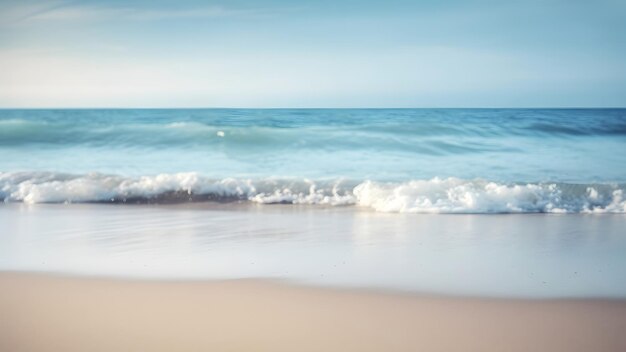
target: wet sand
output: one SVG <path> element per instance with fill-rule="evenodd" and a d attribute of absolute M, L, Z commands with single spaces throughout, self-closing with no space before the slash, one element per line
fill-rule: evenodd
<path fill-rule="evenodd" d="M 468 298 L 408 294 L 379 291 L 306 287 L 265 280 L 198 281 L 152 281 L 67 277 L 5 272 L 0 274 L 0 351 L 417 351 L 626 351 L 626 300 L 560 299 L 543 300 Z"/>
<path fill-rule="evenodd" d="M 283 205 L 253 206 L 249 204 L 218 205 L 213 203 L 148 206 L 89 204 L 10 204 L 0 204 L 0 271 L 35 272 L 50 272 L 82 276 L 98 276 L 166 280 L 221 280 L 243 278 L 269 278 L 320 286 L 347 287 L 366 287 L 399 291 L 432 292 L 461 296 L 489 296 L 526 298 L 593 297 L 626 298 L 626 235 L 626 214 L 585 215 L 579 214 L 385 214 L 344 207 L 323 207 Z"/>

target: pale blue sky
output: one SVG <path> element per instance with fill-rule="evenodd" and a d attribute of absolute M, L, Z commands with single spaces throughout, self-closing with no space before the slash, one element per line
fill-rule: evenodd
<path fill-rule="evenodd" d="M 626 106 L 626 4 L 623 0 L 571 1 L 400 1 L 281 1 L 275 0 L 239 1 L 0 1 L 0 107 L 598 107 Z"/>

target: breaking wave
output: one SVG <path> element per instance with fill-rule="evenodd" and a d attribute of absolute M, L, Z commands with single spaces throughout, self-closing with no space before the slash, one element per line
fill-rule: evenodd
<path fill-rule="evenodd" d="M 42 203 L 169 203 L 211 201 L 219 202 L 246 201 L 268 204 L 303 204 L 364 207 L 383 212 L 420 213 L 626 213 L 625 184 L 515 183 L 501 183 L 480 179 L 438 178 L 391 183 L 373 181 L 286 179 L 241 179 L 235 178 L 211 179 L 196 173 L 180 173 L 138 177 L 134 178 L 94 173 L 81 175 L 49 172 L 0 172 L 0 198 L 7 202 Z"/>

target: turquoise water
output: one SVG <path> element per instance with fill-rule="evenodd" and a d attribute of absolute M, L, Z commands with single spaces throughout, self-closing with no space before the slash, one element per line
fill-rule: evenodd
<path fill-rule="evenodd" d="M 144 278 L 190 279 L 274 278 L 313 284 L 485 296 L 526 297 L 626 297 L 626 237 L 626 110 L 512 110 L 471 109 L 440 110 L 422 109 L 382 110 L 245 110 L 211 109 L 207 110 L 0 110 L 0 200 L 0 266 L 0 270 L 28 271 Z M 472 213 L 468 215 L 433 215 L 412 213 Z"/>
<path fill-rule="evenodd" d="M 626 186 L 626 109 L 267 109 L 79 110 L 0 110 L 0 197 L 9 202 L 138 202 L 244 200 L 266 203 L 297 203 L 364 206 L 380 211 L 403 212 L 625 212 L 624 193 Z"/>

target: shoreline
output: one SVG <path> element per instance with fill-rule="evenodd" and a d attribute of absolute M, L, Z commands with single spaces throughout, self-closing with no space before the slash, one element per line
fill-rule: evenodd
<path fill-rule="evenodd" d="M 268 278 L 333 287 L 379 288 L 415 292 L 441 293 L 465 296 L 532 297 L 626 297 L 626 281 L 622 280 L 625 262 L 626 239 L 623 235 L 626 216 L 608 216 L 533 214 L 503 215 L 425 215 L 388 214 L 341 208 L 320 209 L 304 206 L 259 206 L 252 209 L 204 211 L 196 206 L 180 206 L 38 205 L 25 207 L 9 205 L 0 206 L 0 221 L 4 226 L 4 236 L 0 236 L 0 271 L 21 271 L 110 277 L 195 279 Z"/>
<path fill-rule="evenodd" d="M 441 299 L 476 300 L 544 302 L 556 301 L 569 302 L 588 301 L 626 303 L 626 296 L 618 295 L 609 295 L 605 296 L 597 295 L 586 296 L 516 295 L 441 291 L 405 288 L 390 286 L 385 286 L 327 283 L 278 277 L 220 277 L 186 276 L 177 277 L 167 276 L 139 276 L 95 273 L 48 271 L 0 269 L 0 282 L 4 276 L 19 276 L 86 281 L 97 281 L 119 283 L 141 283 L 157 285 L 195 285 L 199 284 L 212 285 L 246 283 L 267 285 L 297 289 L 316 290 L 378 295 L 383 296 L 394 296 L 430 299 L 434 298 Z"/>
<path fill-rule="evenodd" d="M 399 351 L 424 349 L 431 351 L 529 351 L 619 351 L 626 350 L 626 299 L 535 299 L 456 297 L 428 294 L 424 295 L 373 290 L 313 287 L 271 280 L 251 279 L 210 281 L 194 280 L 167 281 L 100 278 L 18 272 L 0 272 L 0 350 L 23 351 L 103 351 L 120 350 L 183 351 L 199 350 L 266 351 Z"/>

